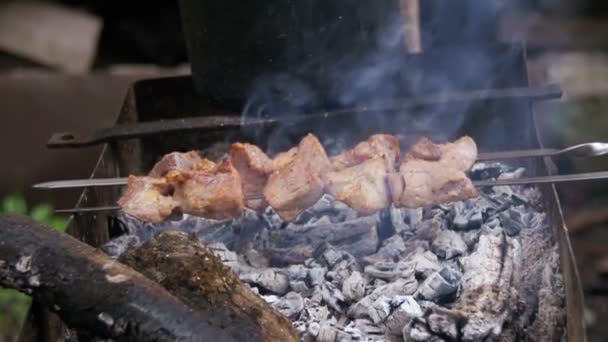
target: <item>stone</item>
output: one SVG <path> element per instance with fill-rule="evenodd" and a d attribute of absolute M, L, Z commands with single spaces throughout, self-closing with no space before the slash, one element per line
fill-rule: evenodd
<path fill-rule="evenodd" d="M 459 256 L 464 255 L 467 250 L 467 246 L 461 236 L 457 233 L 453 231 L 449 230 L 444 230 L 439 234 L 433 242 L 431 246 L 431 250 L 439 257 L 445 259 L 451 259 Z"/>

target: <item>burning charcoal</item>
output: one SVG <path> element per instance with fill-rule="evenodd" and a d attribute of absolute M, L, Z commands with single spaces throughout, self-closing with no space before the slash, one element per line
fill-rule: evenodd
<path fill-rule="evenodd" d="M 261 272 L 245 275 L 240 276 L 241 280 L 259 287 L 265 290 L 275 294 L 282 295 L 286 293 L 289 287 L 289 281 L 286 275 L 276 272 L 272 269 L 266 269 Z"/>
<path fill-rule="evenodd" d="M 518 242 L 497 229 L 485 231 L 480 237 L 477 249 L 469 256 L 462 259 L 463 268 L 464 270 L 462 292 L 452 309 L 436 310 L 435 314 L 442 316 L 434 319 L 449 321 L 454 319 L 458 320 L 466 318 L 464 325 L 458 325 L 460 330 L 458 334 L 464 340 L 478 340 L 498 337 L 502 330 L 503 325 L 508 316 L 506 312 L 515 305 L 512 288 L 521 263 Z"/>
<path fill-rule="evenodd" d="M 307 331 L 310 336 L 317 337 L 319 333 L 321 327 L 320 323 L 316 322 L 311 322 L 308 326 L 308 327 Z"/>
<path fill-rule="evenodd" d="M 327 268 L 323 267 L 315 267 L 308 270 L 308 277 L 309 281 L 312 286 L 319 286 L 325 283 L 325 276 L 327 272 Z"/>
<path fill-rule="evenodd" d="M 315 253 L 314 257 L 318 260 L 320 257 L 327 267 L 331 269 L 344 255 L 334 247 L 329 244 L 324 244 L 319 247 Z"/>
<path fill-rule="evenodd" d="M 441 258 L 446 259 L 450 259 L 459 256 L 463 255 L 467 250 L 467 246 L 460 235 L 460 234 L 450 230 L 443 230 L 432 243 L 431 248 L 434 253 Z"/>
<path fill-rule="evenodd" d="M 361 217 L 355 220 L 340 223 L 309 226 L 301 226 L 291 225 L 284 229 L 272 232 L 267 240 L 268 246 L 259 246 L 266 247 L 258 250 L 264 250 L 271 258 L 281 262 L 296 263 L 300 263 L 312 256 L 314 251 L 322 244 L 328 242 L 338 249 L 349 253 L 356 257 L 366 256 L 376 252 L 379 241 L 377 231 L 378 217 L 376 216 Z"/>
<path fill-rule="evenodd" d="M 458 339 L 458 334 L 457 321 L 448 316 L 440 315 L 432 313 L 427 318 L 427 322 L 429 327 L 432 332 L 438 335 L 442 336 L 446 336 L 454 340 Z"/>
<path fill-rule="evenodd" d="M 360 318 L 368 316 L 368 308 L 382 295 L 389 297 L 412 295 L 416 291 L 418 283 L 413 276 L 408 279 L 399 279 L 391 283 L 390 283 L 376 287 L 371 293 L 350 307 L 348 312 L 348 316 L 354 318 Z"/>
<path fill-rule="evenodd" d="M 362 276 L 360 272 L 353 272 L 350 277 L 345 280 L 342 287 L 342 291 L 347 302 L 355 302 L 361 299 L 365 294 L 365 289 L 366 281 Z"/>
<path fill-rule="evenodd" d="M 336 341 L 337 333 L 338 335 L 338 330 L 330 325 L 325 323 L 326 324 L 322 324 L 319 330 L 317 337 L 317 341 L 320 342 L 332 342 Z"/>
<path fill-rule="evenodd" d="M 452 207 L 452 213 L 454 217 L 452 223 L 454 229 L 464 230 L 471 229 L 476 229 L 480 227 L 482 222 L 482 214 L 485 208 L 480 205 L 480 201 L 476 200 L 468 200 L 454 203 Z"/>
<path fill-rule="evenodd" d="M 421 317 L 423 313 L 419 305 L 416 301 L 412 296 L 399 297 L 402 301 L 389 317 L 387 317 L 383 324 L 386 328 L 389 334 L 397 336 L 402 335 L 403 331 L 403 328 L 411 322 L 413 318 Z"/>
<path fill-rule="evenodd" d="M 394 235 L 382 242 L 382 247 L 378 251 L 378 252 L 372 255 L 364 257 L 364 261 L 371 264 L 384 261 L 392 261 L 398 259 L 407 249 L 402 237 L 398 235 Z"/>
<path fill-rule="evenodd" d="M 425 219 L 419 223 L 416 227 L 416 233 L 418 238 L 423 240 L 432 241 L 443 231 L 447 229 L 448 221 L 445 212 L 441 210 L 433 210 L 428 212 L 429 218 Z"/>
<path fill-rule="evenodd" d="M 435 272 L 424 281 L 418 290 L 416 296 L 420 298 L 436 302 L 448 302 L 452 301 L 454 296 L 460 285 L 461 278 L 457 272 L 448 267 L 444 267 L 440 272 Z"/>
<path fill-rule="evenodd" d="M 355 322 L 355 328 L 362 332 L 365 336 L 370 336 L 373 340 L 375 339 L 371 336 L 378 336 L 384 335 L 384 333 L 383 329 L 376 325 L 371 321 L 368 319 L 357 319 L 353 322 Z"/>
<path fill-rule="evenodd" d="M 324 322 L 332 319 L 331 314 L 327 307 L 322 305 L 307 298 L 304 298 L 304 309 L 301 314 L 300 319 L 311 322 Z"/>
<path fill-rule="evenodd" d="M 269 262 L 268 259 L 256 250 L 251 248 L 249 248 L 244 251 L 243 255 L 246 262 L 253 267 L 258 268 L 264 268 L 269 266 Z"/>
<path fill-rule="evenodd" d="M 473 250 L 476 245 L 477 245 L 481 231 L 479 230 L 471 230 L 463 232 L 462 233 L 462 238 L 466 245 L 468 250 Z"/>
<path fill-rule="evenodd" d="M 391 311 L 390 298 L 383 295 L 376 299 L 372 305 L 368 309 L 368 315 L 375 324 L 378 324 L 383 321 L 387 318 Z"/>
<path fill-rule="evenodd" d="M 438 259 L 436 255 L 430 251 L 427 251 L 423 253 L 416 253 L 412 259 L 406 264 L 412 265 L 415 271 L 415 276 L 421 279 L 425 279 L 435 272 L 439 271 L 441 268 Z"/>
<path fill-rule="evenodd" d="M 224 263 L 238 262 L 238 256 L 235 252 L 228 250 L 224 244 L 222 243 L 212 243 L 214 244 L 209 244 L 208 247 L 213 253 L 215 255 Z"/>
<path fill-rule="evenodd" d="M 431 333 L 423 322 L 416 321 L 412 321 L 404 327 L 402 333 L 404 341 L 412 341 L 421 342 L 436 341 L 435 337 Z"/>
<path fill-rule="evenodd" d="M 333 309 L 338 312 L 342 312 L 342 306 L 345 302 L 344 296 L 340 290 L 336 288 L 333 284 L 327 282 L 320 286 L 321 295 L 323 300 L 327 305 Z"/>
<path fill-rule="evenodd" d="M 523 206 L 510 207 L 509 210 L 501 212 L 499 216 L 500 221 L 504 230 L 507 235 L 512 236 L 519 234 L 521 230 L 525 228 L 528 219 L 526 211 Z"/>
<path fill-rule="evenodd" d="M 290 280 L 289 285 L 290 289 L 304 296 L 308 296 L 311 294 L 311 290 L 308 286 L 305 281 L 301 280 Z"/>
<path fill-rule="evenodd" d="M 365 267 L 365 273 L 371 277 L 385 280 L 392 281 L 398 278 L 411 278 L 414 274 L 414 269 L 409 265 L 405 263 L 381 262 Z"/>
<path fill-rule="evenodd" d="M 301 312 L 304 308 L 304 304 L 302 296 L 300 294 L 293 292 L 289 292 L 283 297 L 277 300 L 273 303 L 271 303 L 273 307 L 285 316 L 291 319 L 295 319 Z"/>
<path fill-rule="evenodd" d="M 286 270 L 286 273 L 290 279 L 297 280 L 301 280 L 305 279 L 308 274 L 308 270 L 305 265 L 298 264 L 296 265 L 289 265 Z"/>
<path fill-rule="evenodd" d="M 479 162 L 475 163 L 471 169 L 470 174 L 471 179 L 476 180 L 494 179 L 498 177 L 503 173 L 508 172 L 513 170 L 513 168 L 501 163 L 497 162 Z"/>

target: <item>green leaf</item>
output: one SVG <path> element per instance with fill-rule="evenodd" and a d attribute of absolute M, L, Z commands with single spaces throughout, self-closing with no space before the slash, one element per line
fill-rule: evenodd
<path fill-rule="evenodd" d="M 47 224 L 51 224 L 54 213 L 54 209 L 51 205 L 45 204 L 40 204 L 36 206 L 30 211 L 30 217 L 39 222 Z"/>
<path fill-rule="evenodd" d="M 4 213 L 12 213 L 27 214 L 27 205 L 22 195 L 18 194 L 13 194 L 4 198 L 3 203 L 2 201 L 2 206 Z"/>
<path fill-rule="evenodd" d="M 63 232 L 67 229 L 68 219 L 60 216 L 56 216 L 50 219 L 50 226 L 59 231 Z"/>

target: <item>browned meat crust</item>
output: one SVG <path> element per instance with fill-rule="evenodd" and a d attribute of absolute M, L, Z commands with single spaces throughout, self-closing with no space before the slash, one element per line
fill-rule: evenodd
<path fill-rule="evenodd" d="M 352 166 L 357 165 L 367 160 L 373 159 L 381 156 L 387 163 L 388 168 L 393 170 L 400 153 L 400 147 L 399 138 L 396 136 L 385 134 L 374 134 L 367 140 L 358 144 L 351 150 L 342 153 L 331 158 L 332 165 L 335 170 L 342 170 Z"/>
<path fill-rule="evenodd" d="M 236 170 L 240 173 L 244 196 L 261 194 L 268 178 L 268 174 L 272 171 L 273 163 L 261 149 L 254 145 L 246 143 L 234 143 L 231 148 L 230 155 L 230 159 Z M 246 206 L 255 210 L 262 210 L 266 208 L 268 204 L 265 199 L 259 199 L 255 200 L 246 200 Z"/>
<path fill-rule="evenodd" d="M 230 161 L 226 160 L 221 162 L 214 168 L 201 171 L 177 171 L 167 176 L 173 184 L 175 188 L 174 193 L 174 199 L 179 203 L 181 208 L 184 213 L 215 219 L 224 219 L 237 217 L 241 216 L 244 210 L 244 200 L 241 179 L 239 174 Z"/>
<path fill-rule="evenodd" d="M 362 163 L 342 170 L 329 172 L 324 179 L 326 184 L 326 190 L 338 200 L 347 204 L 361 214 L 366 215 L 370 215 L 389 206 L 390 202 L 389 190 L 386 181 L 388 174 L 386 162 L 381 156 L 377 158 L 365 161 Z"/>
<path fill-rule="evenodd" d="M 309 133 L 300 143 L 291 161 L 275 171 L 271 174 L 263 191 L 265 197 L 269 203 L 285 221 L 293 221 L 306 209 L 311 206 L 319 200 L 323 194 L 324 184 L 321 176 L 331 169 L 331 165 L 324 149 L 317 138 L 313 135 Z"/>
<path fill-rule="evenodd" d="M 165 179 L 142 176 L 135 176 L 131 175 L 128 179 L 128 183 L 118 203 L 124 212 L 146 222 L 160 222 L 170 215 L 178 207 L 178 203 L 170 196 L 171 187 Z"/>
<path fill-rule="evenodd" d="M 414 208 L 457 201 L 480 196 L 469 178 L 465 174 L 472 166 L 477 158 L 477 146 L 471 137 L 465 136 L 453 142 L 444 144 L 435 144 L 426 138 L 420 139 L 410 150 L 403 159 L 398 173 L 392 174 L 387 178 L 393 203 L 396 207 L 405 207 Z"/>
<path fill-rule="evenodd" d="M 189 170 L 193 168 L 197 163 L 201 161 L 201 157 L 199 155 L 196 151 L 191 151 L 183 153 L 179 152 L 173 152 L 166 155 L 159 161 L 156 163 L 148 175 L 151 177 L 157 177 L 157 178 L 165 176 L 166 173 L 173 170 Z"/>
<path fill-rule="evenodd" d="M 477 158 L 477 147 L 473 139 L 467 136 L 458 139 L 453 142 L 449 142 L 445 144 L 436 144 L 424 136 L 414 144 L 402 160 L 402 164 L 412 160 L 438 161 L 444 165 L 451 167 L 464 172 L 468 171 L 473 165 Z"/>

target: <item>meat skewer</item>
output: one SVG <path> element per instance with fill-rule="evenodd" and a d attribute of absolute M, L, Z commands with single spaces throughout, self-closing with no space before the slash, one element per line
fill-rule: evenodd
<path fill-rule="evenodd" d="M 608 143 L 600 142 L 592 142 L 571 146 L 563 149 L 545 148 L 540 149 L 520 150 L 480 153 L 478 154 L 477 161 L 503 160 L 511 159 L 544 157 L 567 156 L 583 158 L 602 156 L 608 154 Z M 54 189 L 111 186 L 122 186 L 127 184 L 128 177 L 117 178 L 103 178 L 63 180 L 44 182 L 33 185 L 33 188 L 44 189 Z M 295 150 L 290 152 L 292 155 Z"/>
<path fill-rule="evenodd" d="M 172 153 L 165 156 L 156 164 L 148 177 L 130 177 L 129 185 L 119 202 L 124 211 L 144 221 L 160 222 L 176 210 L 189 214 L 215 219 L 223 219 L 241 216 L 245 206 L 262 211 L 268 204 L 287 222 L 297 218 L 301 212 L 316 203 L 325 192 L 332 194 L 336 199 L 344 202 L 363 215 L 368 215 L 393 205 L 400 207 L 419 207 L 461 200 L 478 196 L 475 185 L 465 174 L 478 158 L 476 143 L 471 138 L 464 137 L 450 143 L 436 144 L 425 138 L 420 139 L 402 158 L 397 168 L 400 153 L 398 137 L 379 133 L 336 156 L 328 158 L 323 147 L 314 135 L 309 134 L 295 147 L 271 159 L 255 145 L 240 143 L 233 144 L 229 159 L 216 164 L 199 156 L 196 152 Z M 151 176 L 162 177 L 157 180 Z"/>

